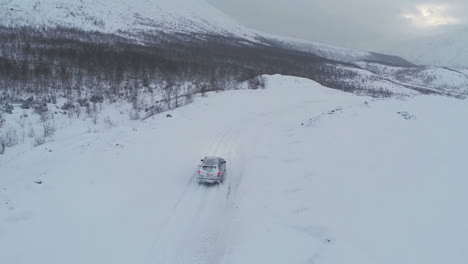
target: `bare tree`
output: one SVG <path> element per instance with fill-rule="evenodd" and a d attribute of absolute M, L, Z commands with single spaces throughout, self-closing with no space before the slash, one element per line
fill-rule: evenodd
<path fill-rule="evenodd" d="M 176 84 L 172 90 L 172 98 L 174 98 L 174 108 L 176 108 L 180 107 L 180 102 L 179 102 L 181 86 L 178 83 L 177 86 Z"/>
<path fill-rule="evenodd" d="M 172 96 L 174 92 L 173 93 L 174 88 L 173 84 L 168 84 L 170 85 L 166 85 L 164 89 L 163 98 L 166 104 L 167 109 L 171 109 L 172 105 Z"/>
<path fill-rule="evenodd" d="M 186 98 L 185 102 L 186 104 L 190 104 L 193 103 L 193 87 L 190 85 L 187 89 L 186 94 Z"/>
<path fill-rule="evenodd" d="M 0 108 L 0 128 L 2 128 L 5 121 L 4 117 L 3 119 L 3 114 Z"/>

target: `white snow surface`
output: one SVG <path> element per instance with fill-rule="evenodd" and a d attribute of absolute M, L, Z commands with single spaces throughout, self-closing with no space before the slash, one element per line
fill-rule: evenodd
<path fill-rule="evenodd" d="M 108 129 L 76 121 L 58 131 L 53 141 L 34 148 L 18 150 L 10 149 L 0 157 L 0 258 L 2 263 L 14 264 L 135 263 L 311 263 L 338 264 L 345 263 L 380 264 L 441 263 L 464 264 L 468 258 L 468 191 L 466 152 L 468 145 L 467 101 L 438 96 L 417 96 L 403 100 L 375 100 L 325 88 L 310 80 L 276 75 L 267 77 L 267 89 L 228 91 L 197 98 L 193 104 L 171 111 L 172 119 L 164 113 L 142 122 L 121 120 L 118 112 L 111 118 L 120 122 L 116 128 Z M 196 169 L 200 159 L 208 155 L 225 157 L 228 167 L 225 183 L 209 186 L 196 184 Z"/>
<path fill-rule="evenodd" d="M 218 34 L 229 36 L 235 36 L 250 39 L 256 35 L 203 0 L 137 0 L 133 1 L 119 0 L 79 0 L 75 1 L 63 0 L 43 0 L 39 1 L 21 0 L 0 0 L 0 24 L 6 26 L 56 26 L 78 28 L 84 30 L 90 30 L 113 33 L 120 31 L 128 32 L 161 30 L 167 32 Z"/>

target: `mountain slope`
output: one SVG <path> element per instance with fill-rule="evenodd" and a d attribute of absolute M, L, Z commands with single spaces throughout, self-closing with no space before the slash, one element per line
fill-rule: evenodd
<path fill-rule="evenodd" d="M 52 27 L 56 26 L 77 28 L 83 30 L 91 30 L 108 33 L 130 33 L 134 37 L 138 38 L 138 32 L 156 32 L 194 34 L 206 34 L 240 38 L 249 42 L 251 41 L 314 54 L 328 59 L 346 62 L 361 60 L 371 60 L 389 64 L 408 66 L 410 63 L 400 58 L 368 52 L 355 50 L 314 42 L 282 37 L 255 31 L 247 28 L 224 14 L 203 0 L 139 0 L 135 1 L 115 0 L 81 0 L 77 1 L 61 0 L 44 0 L 40 1 L 16 0 L 0 0 L 0 25 L 11 27 L 23 26 L 46 27 Z"/>
<path fill-rule="evenodd" d="M 346 62 L 363 61 L 372 61 L 392 65 L 408 67 L 414 65 L 410 62 L 400 57 L 396 56 L 358 50 L 336 46 L 327 44 L 304 40 L 261 33 L 260 35 L 266 38 L 266 42 L 286 48 L 314 54 L 328 59 Z"/>
<path fill-rule="evenodd" d="M 350 49 L 308 41 L 281 37 L 250 30 L 222 13 L 203 0 L 139 0 L 131 2 L 120 0 L 82 0 L 78 1 L 62 0 L 29 1 L 25 0 L 0 0 L 0 45 L 2 57 L 0 87 L 11 90 L 27 88 L 41 93 L 50 91 L 49 87 L 63 91 L 75 85 L 74 91 L 84 87 L 99 88 L 89 93 L 105 93 L 129 96 L 131 87 L 142 87 L 143 79 L 146 86 L 165 87 L 169 75 L 180 82 L 196 79 L 198 84 L 195 91 L 223 89 L 228 83 L 244 81 L 263 74 L 281 74 L 309 78 L 329 87 L 345 91 L 376 96 L 413 95 L 414 91 L 439 93 L 439 91 L 395 81 L 375 72 L 367 72 L 360 69 L 359 62 L 368 62 L 401 67 L 407 69 L 415 65 L 399 57 Z M 44 78 L 42 87 L 30 87 L 32 82 L 38 82 L 37 78 Z M 442 88 L 456 92 L 459 86 Z"/>
<path fill-rule="evenodd" d="M 235 36 L 249 39 L 253 37 L 253 33 L 219 11 L 203 0 L 138 0 L 134 1 L 116 0 L 80 0 L 76 1 L 58 0 L 43 0 L 39 1 L 17 0 L 1 0 L 0 5 L 0 25 L 14 27 L 18 26 L 55 27 L 53 26 L 67 27 L 111 33 L 119 31 L 129 32 L 138 31 L 163 31 L 168 32 L 191 33 L 219 34 L 229 36 Z"/>
<path fill-rule="evenodd" d="M 439 91 L 448 95 L 459 96 L 464 97 L 468 96 L 468 74 L 461 69 L 442 67 L 400 67 L 384 65 L 373 62 L 362 61 L 360 62 L 356 62 L 357 65 L 377 75 L 388 79 L 396 83 L 411 86 L 418 90 L 421 89 L 425 89 Z"/>

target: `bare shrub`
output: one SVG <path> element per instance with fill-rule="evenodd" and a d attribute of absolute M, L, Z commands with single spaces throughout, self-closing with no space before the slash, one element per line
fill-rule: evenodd
<path fill-rule="evenodd" d="M 129 116 L 130 120 L 139 120 L 141 118 L 140 115 L 139 111 L 135 109 L 131 109 L 133 110 L 130 110 Z"/>
<path fill-rule="evenodd" d="M 152 106 L 150 107 L 145 109 L 146 115 L 143 119 L 144 120 L 145 120 L 157 114 L 164 112 L 167 109 L 163 106 L 162 102 L 157 102 Z"/>
<path fill-rule="evenodd" d="M 1 129 L 3 125 L 5 121 L 5 119 L 3 117 L 3 115 L 0 109 L 0 127 Z"/>
<path fill-rule="evenodd" d="M 91 118 L 94 125 L 95 124 L 96 125 L 97 124 L 98 116 L 96 113 L 94 113 Z"/>
<path fill-rule="evenodd" d="M 93 106 L 89 105 L 86 108 L 86 116 L 90 118 L 94 124 L 97 124 L 98 119 L 97 108 L 96 104 L 93 104 Z"/>
<path fill-rule="evenodd" d="M 25 109 L 30 109 L 30 108 L 34 101 L 34 97 L 32 96 L 28 98 L 29 99 L 24 100 L 20 107 L 20 108 Z"/>
<path fill-rule="evenodd" d="M 68 111 L 66 111 L 66 113 L 67 117 L 71 120 L 73 118 L 74 114 L 73 109 L 76 109 L 74 108 L 73 108 Z"/>
<path fill-rule="evenodd" d="M 12 147 L 18 144 L 18 137 L 16 129 L 12 128 L 10 128 L 6 131 L 5 136 L 6 134 L 6 146 L 8 147 Z"/>
<path fill-rule="evenodd" d="M 44 111 L 46 112 L 41 112 L 40 117 L 40 122 L 43 129 L 43 137 L 48 137 L 53 135 L 55 131 L 55 122 L 53 113 L 49 111 Z"/>
<path fill-rule="evenodd" d="M 43 123 L 44 137 L 49 137 L 53 135 L 55 131 L 55 127 L 54 122 L 45 122 L 47 123 Z"/>
<path fill-rule="evenodd" d="M 77 117 L 75 118 L 80 118 L 81 114 L 81 107 L 78 106 L 71 110 L 71 114 L 72 113 Z"/>
<path fill-rule="evenodd" d="M 12 147 L 18 144 L 18 138 L 16 129 L 9 127 L 4 133 L 0 135 L 0 145 L 2 146 L 3 152 L 6 147 Z"/>
<path fill-rule="evenodd" d="M 258 82 L 257 83 L 259 88 L 261 89 L 265 89 L 266 87 L 266 81 L 264 77 L 265 76 L 260 76 L 258 77 L 257 78 Z"/>
<path fill-rule="evenodd" d="M 266 85 L 266 82 L 263 76 L 257 76 L 257 77 L 250 79 L 247 81 L 249 89 L 255 90 L 256 89 L 265 89 Z"/>
<path fill-rule="evenodd" d="M 27 136 L 30 138 L 34 137 L 35 136 L 35 132 L 34 128 L 31 123 L 29 123 L 29 127 Z"/>
<path fill-rule="evenodd" d="M 104 101 L 104 97 L 100 95 L 94 95 L 88 100 L 91 102 L 95 104 L 98 103 L 103 103 Z"/>
<path fill-rule="evenodd" d="M 93 106 L 87 106 L 86 109 L 86 113 L 89 118 L 91 118 L 93 123 L 96 124 L 97 124 L 98 118 L 98 111 L 97 104 L 93 104 Z"/>
<path fill-rule="evenodd" d="M 34 148 L 35 147 L 42 145 L 46 143 L 46 139 L 44 137 L 40 136 L 36 137 L 35 138 L 33 144 Z"/>
<path fill-rule="evenodd" d="M 89 103 L 87 98 L 81 98 L 77 100 L 77 101 L 81 107 L 85 107 L 89 106 Z"/>
<path fill-rule="evenodd" d="M 106 128 L 112 128 L 116 126 L 116 124 L 112 121 L 108 115 L 104 117 L 104 123 Z"/>
<path fill-rule="evenodd" d="M 90 118 L 92 118 L 93 114 L 93 111 L 90 105 L 87 105 L 86 108 L 86 115 Z"/>
<path fill-rule="evenodd" d="M 193 95 L 193 91 L 190 87 L 187 91 L 186 97 L 185 104 L 189 104 L 193 103 L 194 99 Z"/>
<path fill-rule="evenodd" d="M 166 107 L 169 109 L 171 109 L 172 103 L 171 105 L 172 100 L 172 96 L 174 93 L 174 87 L 172 86 L 166 86 L 163 91 L 163 100 L 166 104 Z"/>
<path fill-rule="evenodd" d="M 57 104 L 57 99 L 55 95 L 52 96 L 48 98 L 48 103 Z"/>
<path fill-rule="evenodd" d="M 172 89 L 172 93 L 173 93 L 172 97 L 174 102 L 174 108 L 177 108 L 181 106 L 180 101 L 180 96 L 181 89 L 180 85 L 175 85 L 174 89 Z"/>
<path fill-rule="evenodd" d="M 137 93 L 135 91 L 130 98 L 130 101 L 132 104 L 133 109 L 138 110 L 136 111 L 140 110 L 140 106 Z"/>
<path fill-rule="evenodd" d="M 60 108 L 63 110 L 70 110 L 74 108 L 75 108 L 75 107 L 74 103 L 70 100 L 66 102 L 65 102 L 63 106 Z"/>
<path fill-rule="evenodd" d="M 13 105 L 6 103 L 1 107 L 0 111 L 2 111 L 8 114 L 12 114 L 12 112 L 14 109 Z"/>
<path fill-rule="evenodd" d="M 28 115 L 23 114 L 20 118 L 19 120 L 15 120 L 15 121 L 21 128 L 21 138 L 23 144 L 25 141 L 25 129 L 26 121 L 27 117 L 26 116 Z"/>
<path fill-rule="evenodd" d="M 35 106 L 34 107 L 34 113 L 38 114 L 40 116 L 49 111 L 48 110 L 47 104 L 43 103 Z"/>

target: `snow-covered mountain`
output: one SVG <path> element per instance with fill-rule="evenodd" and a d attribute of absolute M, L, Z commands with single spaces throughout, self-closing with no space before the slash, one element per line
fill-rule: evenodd
<path fill-rule="evenodd" d="M 429 65 L 455 67 L 468 67 L 468 27 L 462 27 L 458 26 L 456 27 L 438 34 L 421 38 L 406 42 L 387 51 L 392 54 L 397 54 L 404 57 L 417 64 L 424 65 Z"/>
<path fill-rule="evenodd" d="M 328 44 L 293 38 L 262 33 L 258 34 L 265 37 L 267 42 L 271 42 L 275 45 L 279 45 L 283 47 L 300 51 L 314 54 L 328 59 L 346 62 L 363 61 L 371 61 L 400 66 L 413 66 L 412 63 L 400 57 L 372 52 L 347 48 Z"/>
<path fill-rule="evenodd" d="M 385 65 L 373 62 L 361 61 L 359 62 L 355 62 L 355 64 L 370 72 L 388 80 L 395 84 L 403 85 L 423 92 L 432 90 L 455 96 L 461 96 L 463 97 L 468 95 L 468 70 L 462 69 L 443 67 L 426 66 L 408 67 L 401 67 Z"/>
<path fill-rule="evenodd" d="M 151 57 L 155 60 L 169 60 L 183 68 L 188 57 L 198 65 L 205 63 L 205 72 L 210 67 L 220 68 L 213 64 L 219 62 L 235 61 L 237 69 L 230 72 L 240 72 L 239 67 L 243 68 L 243 81 L 249 74 L 246 69 L 257 68 L 257 74 L 285 73 L 296 76 L 310 78 L 330 87 L 357 93 L 373 94 L 377 91 L 384 91 L 396 95 L 412 95 L 416 91 L 466 95 L 465 80 L 466 74 L 459 70 L 437 68 L 429 69 L 418 68 L 408 61 L 400 57 L 339 47 L 315 42 L 272 35 L 249 29 L 215 8 L 204 0 L 139 0 L 135 1 L 115 0 L 45 0 L 41 1 L 15 0 L 0 0 L 0 25 L 9 28 L 26 27 L 35 30 L 49 29 L 46 33 L 32 33 L 19 42 L 28 43 L 29 47 L 13 46 L 9 43 L 2 43 L 5 48 L 19 47 L 9 52 L 4 49 L 0 55 L 9 60 L 19 64 L 19 60 L 37 60 L 34 65 L 42 64 L 57 65 L 56 61 L 65 59 L 52 54 L 76 54 L 76 45 L 67 46 L 68 52 L 49 52 L 40 56 L 27 53 L 31 46 L 44 52 L 44 44 L 50 49 L 52 42 L 55 50 L 62 50 L 61 42 L 64 38 L 95 43 L 100 41 L 101 35 L 86 36 L 86 32 L 109 33 L 134 42 L 143 43 L 148 46 L 154 45 L 154 40 L 163 35 L 166 41 L 164 48 L 159 41 L 156 46 L 161 50 L 166 49 L 160 55 Z M 378 63 L 382 68 L 395 67 L 399 68 L 399 77 L 404 72 L 408 77 L 417 71 L 418 75 L 405 78 L 390 77 L 386 72 L 370 70 L 367 66 Z M 187 53 L 192 42 L 197 47 L 204 46 L 207 41 L 212 41 L 211 46 L 203 51 L 197 50 L 198 58 L 194 61 L 194 54 Z M 70 32 L 55 33 L 55 27 L 62 29 L 78 29 L 82 33 Z M 456 83 L 451 83 L 449 78 L 445 78 L 447 72 L 455 75 Z M 76 63 L 76 58 L 61 63 L 66 65 Z M 243 47 L 242 51 L 231 48 L 233 44 Z M 42 41 L 52 35 L 53 39 L 46 44 Z M 216 60 L 209 62 L 201 61 L 214 56 Z M 108 69 L 108 71 L 118 71 L 126 68 L 121 64 L 120 69 Z M 97 64 L 100 69 L 112 63 Z M 15 34 L 15 31 L 7 31 L 4 36 Z M 155 54 L 148 50 L 142 57 Z M 197 70 L 185 70 L 186 73 L 201 72 Z M 177 50 L 178 43 L 185 46 Z M 127 69 L 136 69 L 131 64 Z M 149 69 L 147 75 L 154 75 Z M 39 44 L 37 35 L 41 36 Z M 50 72 L 57 73 L 57 69 Z M 82 51 L 87 49 L 77 48 Z M 106 43 L 112 43 L 113 39 Z"/>
<path fill-rule="evenodd" d="M 234 36 L 251 39 L 256 35 L 203 0 L 137 0 L 133 1 L 119 0 L 46 0 L 37 1 L 23 0 L 0 0 L 0 25 L 14 27 L 18 26 L 51 27 L 60 26 L 111 33 L 115 33 L 119 31 L 129 32 L 140 31 L 162 31 L 169 32 L 219 34 L 227 36 Z"/>
<path fill-rule="evenodd" d="M 43 0 L 39 1 L 21 0 L 0 0 L 0 25 L 11 27 L 23 26 L 44 27 L 69 27 L 89 31 L 96 31 L 108 33 L 126 33 L 138 38 L 138 32 L 154 32 L 219 35 L 226 37 L 234 37 L 244 39 L 248 42 L 253 42 L 282 47 L 315 54 L 328 59 L 346 62 L 361 60 L 369 60 L 401 65 L 409 65 L 410 63 L 401 58 L 314 42 L 277 36 L 256 31 L 247 28 L 218 10 L 204 0 L 138 0 L 134 1 L 116 0 L 81 0 L 77 1 L 63 0 Z"/>

